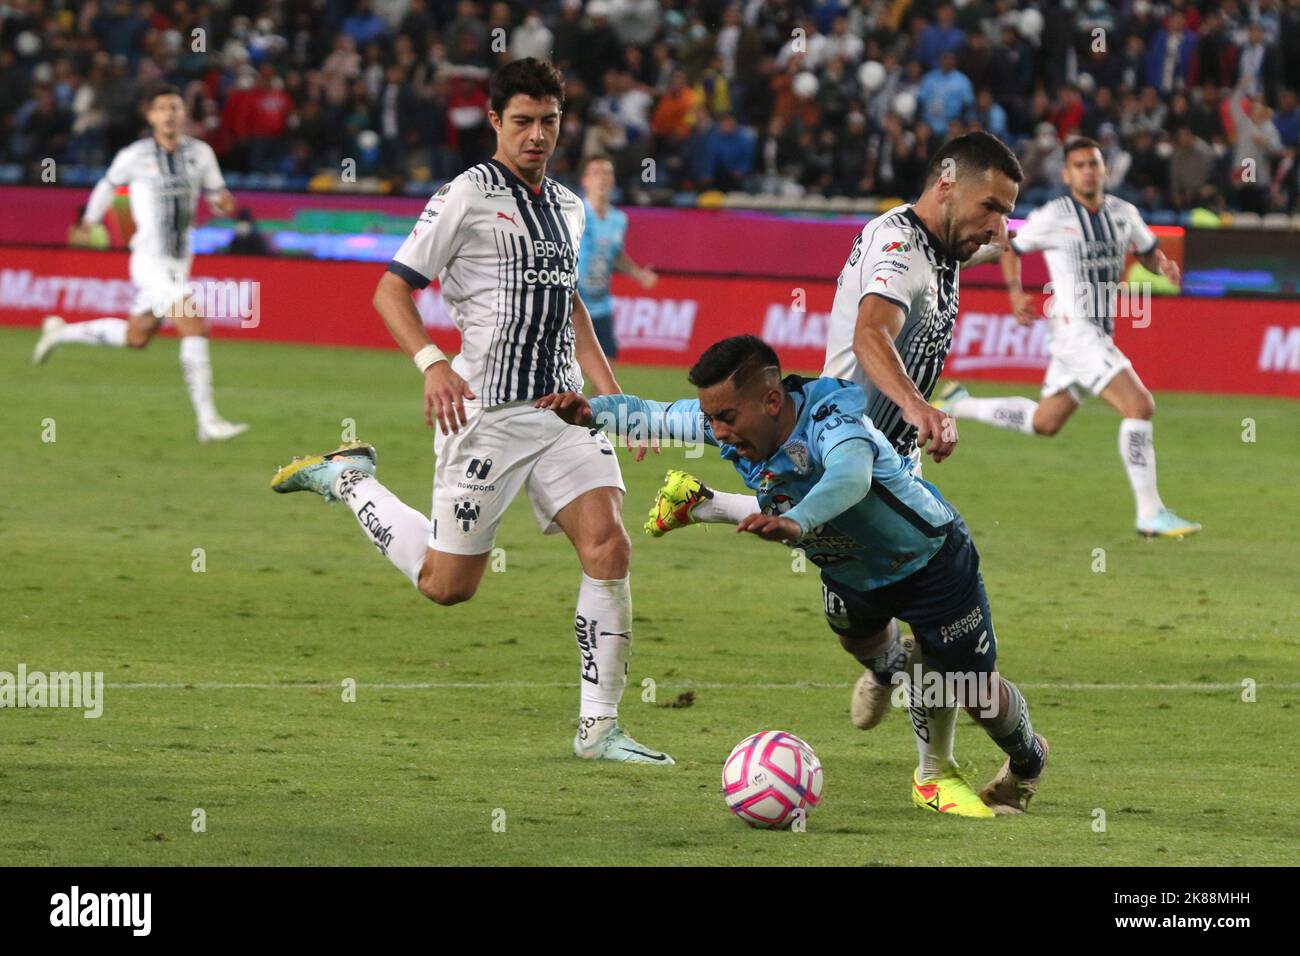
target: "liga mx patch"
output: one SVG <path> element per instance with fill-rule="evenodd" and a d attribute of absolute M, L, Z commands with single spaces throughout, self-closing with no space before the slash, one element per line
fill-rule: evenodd
<path fill-rule="evenodd" d="M 809 453 L 807 447 L 800 441 L 795 440 L 783 448 L 799 475 L 806 475 L 810 473 L 811 469 Z"/>
<path fill-rule="evenodd" d="M 885 253 L 898 252 L 902 252 L 906 253 L 911 251 L 911 246 L 909 242 L 905 241 L 895 241 L 886 243 L 880 250 Z"/>

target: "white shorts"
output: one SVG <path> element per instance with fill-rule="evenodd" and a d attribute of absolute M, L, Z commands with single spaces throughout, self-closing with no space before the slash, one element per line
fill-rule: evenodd
<path fill-rule="evenodd" d="M 1043 398 L 1068 390 L 1075 401 L 1081 402 L 1084 390 L 1098 396 L 1120 372 L 1131 367 L 1131 362 L 1115 345 L 1111 337 L 1095 326 L 1088 324 L 1054 333 L 1048 340 L 1050 359 L 1041 394 Z"/>
<path fill-rule="evenodd" d="M 169 317 L 175 303 L 186 293 L 192 262 L 192 256 L 182 259 L 132 251 L 129 262 L 129 274 L 136 291 L 131 308 L 131 315 L 150 313 L 160 320 Z"/>
<path fill-rule="evenodd" d="M 626 491 L 614 448 L 602 431 L 564 424 L 553 412 L 534 408 L 530 403 L 512 403 L 487 410 L 467 411 L 469 422 L 456 434 L 435 433 L 436 462 L 428 548 L 467 556 L 491 552 L 498 523 L 521 488 L 525 488 L 541 530 L 548 534 L 560 531 L 553 518 L 562 508 L 587 491 L 606 486 Z"/>

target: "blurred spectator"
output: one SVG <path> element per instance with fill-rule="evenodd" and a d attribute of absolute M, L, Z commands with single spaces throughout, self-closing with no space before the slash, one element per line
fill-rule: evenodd
<path fill-rule="evenodd" d="M 982 89 L 977 93 L 975 107 L 972 117 L 973 122 L 986 131 L 1007 142 L 1011 138 L 1008 130 L 1006 112 L 993 98 L 991 91 L 987 89 Z"/>
<path fill-rule="evenodd" d="M 1172 207 L 1178 211 L 1206 204 L 1203 190 L 1207 188 L 1215 169 L 1217 159 L 1213 150 L 1205 141 L 1195 134 L 1189 124 L 1177 127 L 1174 149 L 1170 161 L 1170 195 Z"/>
<path fill-rule="evenodd" d="M 656 0 L 609 0 L 609 15 L 617 38 L 622 45 L 643 46 L 653 41 L 658 32 L 660 23 L 660 3 Z"/>
<path fill-rule="evenodd" d="M 1159 155 L 1154 134 L 1146 129 L 1141 129 L 1135 134 L 1131 153 L 1132 161 L 1126 183 L 1135 193 L 1131 201 L 1146 209 L 1160 208 L 1167 187 L 1168 177 L 1168 163 Z"/>
<path fill-rule="evenodd" d="M 1061 182 L 1061 173 L 1064 166 L 1063 148 L 1054 125 L 1044 120 L 1036 126 L 1033 138 L 1026 142 L 1020 158 L 1024 175 L 1020 193 L 1020 201 L 1029 206 L 1037 206 L 1065 190 Z"/>
<path fill-rule="evenodd" d="M 1079 130 L 1085 112 L 1082 98 L 1078 89 L 1071 87 L 1060 90 L 1057 101 L 1049 108 L 1046 116 L 1056 129 L 1058 138 L 1063 142 Z"/>
<path fill-rule="evenodd" d="M 233 255 L 266 255 L 270 251 L 265 238 L 258 230 L 255 223 L 250 209 L 245 207 L 240 209 L 233 230 L 234 234 L 226 252 Z"/>
<path fill-rule="evenodd" d="M 1146 84 L 1161 93 L 1167 95 L 1186 86 L 1189 81 L 1194 52 L 1197 46 L 1197 36 L 1188 28 L 1181 13 L 1173 13 L 1167 18 L 1166 26 L 1157 31 L 1147 50 L 1144 79 Z"/>
<path fill-rule="evenodd" d="M 725 114 L 714 131 L 713 157 L 714 161 L 709 174 L 713 187 L 724 190 L 734 190 L 742 188 L 753 169 L 756 139 L 753 132 L 739 125 L 734 114 Z"/>
<path fill-rule="evenodd" d="M 966 43 L 966 34 L 954 25 L 954 9 L 946 3 L 937 8 L 935 22 L 926 26 L 921 30 L 916 53 L 917 58 L 927 71 L 939 67 L 943 57 L 947 54 L 957 54 Z"/>
<path fill-rule="evenodd" d="M 675 70 L 667 90 L 656 105 L 651 123 L 652 130 L 657 137 L 662 137 L 672 141 L 683 141 L 690 133 L 696 112 L 698 93 L 687 85 L 685 71 Z"/>
<path fill-rule="evenodd" d="M 1117 130 L 1113 124 L 1103 123 L 1098 129 L 1095 139 L 1098 141 L 1107 175 L 1106 190 L 1123 196 L 1125 183 L 1132 161 L 1132 157 L 1120 142 Z"/>
<path fill-rule="evenodd" d="M 1231 177 L 1238 204 L 1241 209 L 1262 214 L 1268 212 L 1268 197 L 1273 171 L 1273 160 L 1283 149 L 1278 132 L 1271 119 L 1271 111 L 1261 93 L 1249 99 L 1239 89 L 1228 101 L 1233 127 L 1231 139 L 1233 148 Z"/>
<path fill-rule="evenodd" d="M 357 47 L 363 47 L 372 42 L 384 38 L 389 30 L 389 23 L 371 9 L 371 0 L 356 0 L 352 14 L 343 20 L 342 32 L 350 38 Z"/>
<path fill-rule="evenodd" d="M 15 158 L 30 163 L 39 163 L 44 160 L 61 156 L 69 140 L 70 123 L 66 114 L 59 110 L 54 91 L 51 87 L 42 85 L 36 88 L 31 99 L 20 108 L 16 117 Z"/>
<path fill-rule="evenodd" d="M 1197 83 L 1209 82 L 1219 87 L 1232 85 L 1235 81 L 1240 50 L 1227 28 L 1227 22 L 1221 10 L 1213 9 L 1207 11 L 1200 27 L 1196 59 L 1196 69 Z"/>
<path fill-rule="evenodd" d="M 962 119 L 975 105 L 974 91 L 968 78 L 956 69 L 956 55 L 952 52 L 945 52 L 941 54 L 939 66 L 925 75 L 917 95 L 924 117 L 934 133 L 946 133 L 949 122 L 955 119 Z"/>
<path fill-rule="evenodd" d="M 1120 122 L 1120 114 L 1114 102 L 1112 92 L 1108 87 L 1103 86 L 1097 89 L 1091 107 L 1086 110 L 1084 117 L 1080 124 L 1080 131 L 1084 136 L 1096 140 L 1100 139 L 1102 128 L 1108 126 L 1114 130 Z"/>
<path fill-rule="evenodd" d="M 516 59 L 531 57 L 539 59 L 548 59 L 551 55 L 554 45 L 554 35 L 542 19 L 540 12 L 531 9 L 526 15 L 523 21 L 514 31 L 511 36 L 510 49 L 511 55 Z"/>
<path fill-rule="evenodd" d="M 1255 21 L 1248 27 L 1247 42 L 1242 49 L 1238 62 L 1237 84 L 1245 95 L 1263 94 L 1267 102 L 1276 103 L 1281 74 L 1280 56 L 1276 46 L 1269 41 L 1262 23 Z"/>

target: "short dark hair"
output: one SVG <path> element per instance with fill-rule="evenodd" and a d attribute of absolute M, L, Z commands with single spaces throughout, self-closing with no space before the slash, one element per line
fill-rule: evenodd
<path fill-rule="evenodd" d="M 705 350 L 688 373 L 688 381 L 698 388 L 710 387 L 731 378 L 738 390 L 745 388 L 765 368 L 775 368 L 779 379 L 780 362 L 776 352 L 762 339 L 753 335 L 738 335 L 718 341 Z"/>
<path fill-rule="evenodd" d="M 537 100 L 554 97 L 562 111 L 564 104 L 564 81 L 559 71 L 550 62 L 528 57 L 507 64 L 494 71 L 489 80 L 489 100 L 491 110 L 501 116 L 513 96 L 521 94 Z"/>
<path fill-rule="evenodd" d="M 596 153 L 583 158 L 579 167 L 579 178 L 584 177 L 589 167 L 596 162 L 605 162 L 614 165 L 613 159 L 608 155 L 601 153 Z"/>
<path fill-rule="evenodd" d="M 1083 136 L 1077 136 L 1070 139 L 1064 147 L 1063 157 L 1067 157 L 1073 152 L 1086 149 L 1096 149 L 1101 152 L 1101 147 L 1099 143 L 1091 138 Z"/>
<path fill-rule="evenodd" d="M 181 93 L 179 88 L 173 84 L 162 82 L 156 82 L 147 86 L 144 91 L 143 98 L 145 105 L 151 107 L 156 99 L 161 96 L 175 95 L 180 97 Z"/>
<path fill-rule="evenodd" d="M 997 170 L 1019 185 L 1023 181 L 1024 175 L 1019 161 L 1010 148 L 995 136 L 982 130 L 971 132 L 955 137 L 945 144 L 935 155 L 928 166 L 925 183 L 927 188 L 939 178 L 946 166 L 948 160 L 954 160 L 957 177 L 969 172 L 982 172 L 992 168 Z"/>

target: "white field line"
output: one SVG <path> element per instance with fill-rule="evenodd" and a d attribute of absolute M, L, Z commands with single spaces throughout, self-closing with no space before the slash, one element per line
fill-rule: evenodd
<path fill-rule="evenodd" d="M 1206 692 L 1239 691 L 1244 686 L 1240 683 L 1121 683 L 1017 682 L 1017 686 L 1031 690 L 1146 692 L 1151 691 L 1199 691 Z M 536 689 L 577 689 L 578 682 L 489 681 L 485 682 L 357 682 L 356 689 L 414 691 Z M 340 687 L 342 682 L 322 683 L 287 682 L 279 683 L 232 683 L 198 681 L 192 682 L 149 682 L 105 683 L 107 690 L 190 690 L 213 691 L 238 690 L 314 690 Z M 781 683 L 691 682 L 673 683 L 661 682 L 656 685 L 660 690 L 848 690 L 852 683 L 829 683 L 807 682 Z M 1263 682 L 1255 685 L 1257 689 L 1300 690 L 1300 682 L 1274 683 Z"/>

